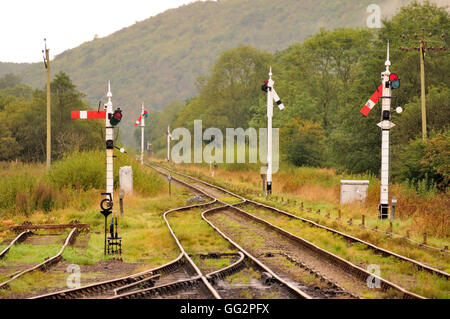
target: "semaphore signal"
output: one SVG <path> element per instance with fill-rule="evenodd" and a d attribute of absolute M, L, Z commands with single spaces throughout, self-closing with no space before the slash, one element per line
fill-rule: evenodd
<path fill-rule="evenodd" d="M 144 103 L 142 103 L 142 106 L 141 113 L 138 119 L 134 124 L 134 126 L 139 126 L 137 125 L 141 124 L 141 151 L 140 160 L 141 164 L 143 164 L 144 152 L 144 138 L 145 122 L 145 118 L 148 117 L 148 112 L 144 110 Z"/>
<path fill-rule="evenodd" d="M 267 92 L 267 122 L 268 120 L 267 129 L 267 140 L 268 144 L 267 153 L 267 193 L 268 195 L 272 193 L 272 131 L 273 104 L 274 100 L 280 110 L 284 110 L 284 106 L 281 100 L 277 94 L 273 86 L 274 82 L 272 79 L 272 68 L 270 67 L 269 75 L 269 79 L 265 81 L 261 88 L 265 92 Z"/>
<path fill-rule="evenodd" d="M 381 173 L 379 215 L 381 219 L 387 218 L 389 214 L 389 195 L 388 191 L 389 187 L 389 139 L 390 129 L 396 125 L 391 122 L 391 90 L 396 89 L 400 87 L 400 80 L 397 74 L 390 72 L 389 68 L 391 65 L 389 58 L 389 41 L 387 47 L 387 58 L 385 62 L 386 70 L 381 73 L 382 84 L 366 103 L 360 112 L 365 116 L 369 115 L 370 110 L 374 107 L 380 98 L 382 99 L 381 116 L 381 122 L 377 124 L 382 130 L 381 157 Z M 401 108 L 398 108 L 397 112 L 401 114 Z"/>
<path fill-rule="evenodd" d="M 105 256 L 107 251 L 106 247 L 107 219 L 111 212 L 113 215 L 111 223 L 112 227 L 110 230 L 111 236 L 107 241 L 120 242 L 120 248 L 121 246 L 121 239 L 117 233 L 117 213 L 113 211 L 113 197 L 114 187 L 113 168 L 114 148 L 118 148 L 114 144 L 114 127 L 119 124 L 122 119 L 122 112 L 120 107 L 113 111 L 113 105 L 111 100 L 112 96 L 110 87 L 110 83 L 108 80 L 108 90 L 107 94 L 108 102 L 104 106 L 104 110 L 90 111 L 91 110 L 71 111 L 71 119 L 105 119 L 106 141 L 105 140 L 106 151 L 106 192 L 101 194 L 106 197 L 100 202 L 101 212 L 105 218 L 105 251 L 104 249 Z M 121 152 L 124 152 L 124 149 L 120 149 Z"/>

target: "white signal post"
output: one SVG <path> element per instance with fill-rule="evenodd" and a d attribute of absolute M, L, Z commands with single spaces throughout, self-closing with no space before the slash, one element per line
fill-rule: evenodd
<path fill-rule="evenodd" d="M 170 162 L 170 142 L 172 138 L 172 136 L 170 132 L 170 126 L 168 126 L 167 133 L 167 161 Z"/>
<path fill-rule="evenodd" d="M 144 107 L 144 103 L 142 103 L 141 116 L 141 155 L 140 160 L 142 165 L 143 164 L 144 156 L 144 138 L 145 122 Z"/>
<path fill-rule="evenodd" d="M 272 68 L 270 67 L 269 75 L 269 79 L 267 82 L 267 140 L 268 144 L 267 151 L 267 194 L 272 194 L 272 156 L 273 152 L 272 145 L 273 144 L 272 139 L 272 128 L 273 106 L 273 102 L 276 102 L 280 110 L 284 110 L 284 106 L 273 87 L 274 83 L 272 79 Z"/>
<path fill-rule="evenodd" d="M 108 90 L 107 94 L 108 102 L 105 104 L 106 114 L 105 124 L 106 130 L 105 136 L 106 140 L 106 193 L 109 193 L 110 195 L 111 202 L 113 202 L 113 189 L 114 185 L 113 176 L 113 157 L 114 149 L 113 144 L 108 146 L 109 141 L 114 142 L 114 128 L 110 122 L 110 118 L 113 114 L 113 105 L 111 100 L 112 96 L 110 85 L 110 81 L 108 81 Z M 114 218 L 116 213 L 113 213 Z"/>
<path fill-rule="evenodd" d="M 379 218 L 383 219 L 388 218 L 389 212 L 389 199 L 388 201 L 389 193 L 389 139 L 390 129 L 396 125 L 391 122 L 391 86 L 389 78 L 390 74 L 391 74 L 389 68 L 391 64 L 389 57 L 389 41 L 387 47 L 387 59 L 385 63 L 386 69 L 385 71 L 381 73 L 382 83 L 382 95 L 381 122 L 377 124 L 381 129 L 382 134 L 381 151 L 381 180 L 380 193 Z"/>

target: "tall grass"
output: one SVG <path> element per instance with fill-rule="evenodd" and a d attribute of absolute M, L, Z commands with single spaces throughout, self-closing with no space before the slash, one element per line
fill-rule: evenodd
<path fill-rule="evenodd" d="M 78 152 L 66 155 L 62 160 L 52 163 L 51 169 L 47 171 L 42 164 L 0 163 L 0 216 L 4 217 L 8 216 L 21 215 L 29 216 L 34 211 L 48 212 L 54 209 L 69 207 L 84 209 L 89 206 L 92 202 L 105 187 L 105 153 L 101 151 L 91 151 L 87 152 Z M 155 195 L 163 188 L 163 182 L 156 173 L 140 166 L 141 165 L 127 155 L 121 154 L 115 160 L 114 176 L 115 188 L 119 188 L 119 166 L 132 166 L 134 189 L 142 195 Z"/>
<path fill-rule="evenodd" d="M 278 172 L 273 175 L 273 193 L 284 197 L 293 196 L 311 204 L 313 203 L 323 208 L 333 209 L 337 210 L 340 206 L 339 202 L 340 196 L 340 180 L 369 180 L 369 187 L 365 203 L 361 204 L 357 203 L 344 205 L 345 211 L 353 211 L 359 214 L 358 219 L 363 213 L 366 217 L 376 219 L 378 215 L 377 207 L 379 202 L 380 190 L 379 178 L 372 174 L 356 174 L 338 173 L 334 169 L 306 167 L 297 167 L 283 163 Z M 448 216 L 450 204 L 450 191 L 438 193 L 425 186 L 423 190 L 418 190 L 413 186 L 407 183 L 397 184 L 390 184 L 390 196 L 396 195 L 398 201 L 396 212 L 396 219 L 410 223 L 408 226 L 412 233 L 422 236 L 423 232 L 438 238 L 450 238 L 450 220 Z M 259 166 L 249 170 L 247 166 L 239 164 L 219 164 L 213 179 L 231 183 L 237 186 L 246 188 L 250 186 L 254 190 L 261 191 L 261 179 Z M 208 176 L 209 165 L 200 165 L 182 164 L 181 166 L 199 176 Z"/>

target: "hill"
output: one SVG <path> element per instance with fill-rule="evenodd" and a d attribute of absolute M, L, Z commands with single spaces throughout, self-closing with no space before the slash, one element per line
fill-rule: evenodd
<path fill-rule="evenodd" d="M 142 101 L 158 110 L 172 100 L 182 100 L 193 96 L 196 92 L 195 82 L 197 77 L 208 72 L 211 65 L 222 51 L 242 44 L 246 44 L 272 52 L 284 49 L 292 44 L 303 40 L 323 27 L 330 29 L 342 26 L 365 26 L 368 15 L 366 8 L 373 0 L 285 0 L 281 1 L 263 0 L 223 0 L 215 2 L 197 2 L 172 9 L 123 29 L 106 37 L 93 40 L 57 55 L 52 64 L 52 76 L 61 70 L 67 73 L 80 91 L 85 92 L 90 103 L 94 105 L 105 95 L 107 81 L 111 80 L 112 85 L 113 101 L 124 109 L 137 111 Z M 45 75 L 41 63 L 35 63 L 19 72 L 24 82 L 34 87 L 40 88 L 44 87 Z M 393 10 L 409 0 L 401 0 L 391 1 L 383 0 L 378 2 L 382 7 L 382 17 L 393 14 Z M 134 121 L 134 119 L 127 116 L 124 121 Z"/>
<path fill-rule="evenodd" d="M 282 1 L 258 0 L 223 0 L 216 2 L 197 2 L 170 10 L 121 30 L 107 37 L 90 41 L 56 56 L 53 62 L 53 73 L 63 70 L 68 74 L 80 90 L 86 93 L 91 100 L 95 101 L 104 95 L 107 79 L 112 80 L 115 100 L 128 105 L 140 105 L 142 100 L 159 108 L 172 99 L 183 99 L 194 95 L 196 77 L 207 72 L 210 65 L 223 50 L 242 44 L 247 44 L 272 52 L 283 49 L 295 42 L 300 41 L 324 27 L 331 29 L 341 26 L 364 26 L 367 16 L 366 9 L 371 0 L 343 0 L 337 1 L 319 0 L 286 0 Z M 22 72 L 24 81 L 34 87 L 43 87 L 45 78 L 41 64 L 37 62 Z"/>
<path fill-rule="evenodd" d="M 0 62 L 0 78 L 9 73 L 17 74 L 21 72 L 28 67 L 29 67 L 33 64 L 29 63 L 18 63 L 4 62 Z"/>

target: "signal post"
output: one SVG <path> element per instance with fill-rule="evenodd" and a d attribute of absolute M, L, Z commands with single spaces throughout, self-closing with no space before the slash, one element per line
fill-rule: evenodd
<path fill-rule="evenodd" d="M 382 82 L 380 86 L 377 90 L 367 102 L 361 110 L 361 113 L 366 117 L 381 97 L 382 101 L 381 110 L 381 121 L 377 124 L 381 129 L 382 138 L 381 145 L 380 197 L 379 212 L 379 219 L 387 219 L 389 215 L 389 145 L 390 129 L 396 125 L 391 122 L 391 90 L 399 88 L 400 84 L 400 81 L 397 74 L 390 72 L 389 68 L 391 65 L 389 58 L 389 42 L 387 48 L 387 58 L 385 62 L 386 70 L 381 73 Z M 397 113 L 401 113 L 402 109 L 398 106 Z"/>
<path fill-rule="evenodd" d="M 114 144 L 114 127 L 122 120 L 122 112 L 119 107 L 113 111 L 112 95 L 110 87 L 110 82 L 108 82 L 108 90 L 107 94 L 108 102 L 104 106 L 104 111 L 72 111 L 71 115 L 72 119 L 105 119 L 106 159 L 106 192 L 101 194 L 106 197 L 100 202 L 101 212 L 105 218 L 105 254 L 110 252 L 110 246 L 112 245 L 111 253 L 121 253 L 121 239 L 118 235 L 117 230 L 117 212 L 113 212 L 114 183 L 113 172 L 114 174 L 113 168 L 114 148 L 118 148 Z M 110 229 L 110 237 L 107 238 L 107 219 L 110 214 L 113 214 Z M 120 149 L 122 153 L 125 150 Z M 108 242 L 108 250 L 107 247 L 107 240 Z"/>

